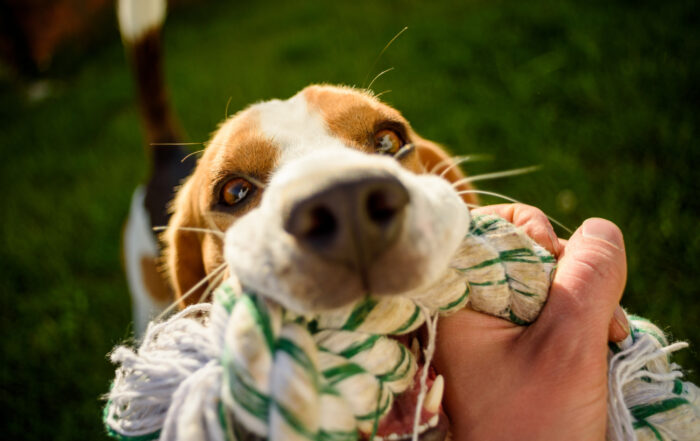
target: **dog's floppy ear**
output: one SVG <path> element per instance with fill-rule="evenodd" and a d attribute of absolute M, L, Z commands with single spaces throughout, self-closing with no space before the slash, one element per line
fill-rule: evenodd
<path fill-rule="evenodd" d="M 206 276 L 202 255 L 201 233 L 185 229 L 190 228 L 196 228 L 201 226 L 196 213 L 195 204 L 197 200 L 193 192 L 193 181 L 191 177 L 179 190 L 173 202 L 172 208 L 173 212 L 168 227 L 163 236 L 165 244 L 165 260 L 167 275 L 172 285 L 176 300 L 180 301 L 188 291 Z M 194 303 L 200 298 L 206 286 L 205 284 L 181 302 L 181 306 Z"/>
<path fill-rule="evenodd" d="M 459 166 L 455 165 L 451 156 L 441 146 L 419 137 L 415 144 L 418 158 L 425 171 L 439 175 L 445 174 L 442 177 L 456 185 L 457 191 L 464 191 L 474 189 L 469 183 L 463 181 L 465 176 Z M 479 204 L 479 197 L 473 193 L 461 194 L 462 199 L 467 203 L 472 204 Z"/>

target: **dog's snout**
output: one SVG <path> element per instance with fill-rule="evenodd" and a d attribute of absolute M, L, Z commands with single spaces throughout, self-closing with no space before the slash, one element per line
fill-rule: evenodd
<path fill-rule="evenodd" d="M 402 227 L 405 209 L 409 199 L 408 192 L 395 176 L 381 176 L 363 177 L 334 183 L 293 204 L 285 221 L 285 230 L 295 237 L 302 246 L 332 261 L 342 263 L 364 271 L 368 265 L 392 245 L 398 237 Z"/>

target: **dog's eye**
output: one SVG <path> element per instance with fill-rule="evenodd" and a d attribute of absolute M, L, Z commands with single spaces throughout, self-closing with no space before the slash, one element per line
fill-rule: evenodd
<path fill-rule="evenodd" d="M 376 132 L 374 136 L 375 148 L 378 153 L 392 155 L 397 153 L 401 147 L 405 144 L 399 135 L 395 131 L 387 129 L 383 129 Z"/>
<path fill-rule="evenodd" d="M 224 205 L 232 206 L 244 200 L 253 189 L 253 184 L 245 179 L 237 177 L 228 181 L 221 189 L 220 200 Z"/>

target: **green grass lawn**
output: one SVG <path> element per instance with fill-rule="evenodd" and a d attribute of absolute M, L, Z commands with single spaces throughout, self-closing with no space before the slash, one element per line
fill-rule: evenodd
<path fill-rule="evenodd" d="M 465 167 L 471 174 L 539 164 L 544 168 L 534 175 L 484 183 L 480 186 L 536 205 L 573 229 L 589 216 L 613 219 L 625 233 L 630 274 L 623 304 L 663 325 L 675 338 L 691 341 L 693 348 L 676 356 L 697 383 L 700 307 L 697 297 L 700 266 L 699 165 L 700 37 L 695 26 L 700 20 L 695 2 L 550 2 L 537 0 L 528 2 L 477 1 L 433 4 L 417 1 L 380 1 L 358 7 L 355 2 L 307 2 L 302 6 L 278 2 L 209 2 L 173 10 L 166 24 L 167 72 L 176 108 L 191 141 L 204 141 L 223 117 L 228 99 L 232 110 L 261 99 L 290 96 L 312 81 L 362 86 L 378 72 L 394 66 L 372 86 L 388 102 L 403 111 L 419 133 L 449 146 L 455 153 L 484 153 L 493 159 Z M 52 93 L 44 101 L 29 103 L 20 85 L 0 81 L 0 182 L 3 192 L 0 220 L 0 266 L 2 357 L 0 368 L 0 407 L 5 418 L 3 436 L 8 439 L 93 439 L 102 437 L 99 396 L 107 390 L 113 372 L 104 354 L 130 334 L 130 305 L 119 257 L 119 237 L 133 188 L 144 178 L 143 143 L 130 80 L 116 26 L 106 44 L 51 80 Z M 374 66 L 379 50 L 405 25 L 409 28 Z"/>

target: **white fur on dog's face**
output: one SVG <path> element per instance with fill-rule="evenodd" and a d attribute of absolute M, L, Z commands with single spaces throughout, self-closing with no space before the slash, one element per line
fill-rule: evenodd
<path fill-rule="evenodd" d="M 227 231 L 225 242 L 225 258 L 233 273 L 237 275 L 242 284 L 275 299 L 288 308 L 300 312 L 324 310 L 341 306 L 368 294 L 357 271 L 327 260 L 299 246 L 295 238 L 283 229 L 283 215 L 292 201 L 299 200 L 318 184 L 330 184 L 344 176 L 376 170 L 387 172 L 398 178 L 408 191 L 410 200 L 399 239 L 387 251 L 371 264 L 368 275 L 369 287 L 372 295 L 399 294 L 432 284 L 443 274 L 461 239 L 466 233 L 469 222 L 469 216 L 463 202 L 447 181 L 431 175 L 415 175 L 403 169 L 394 159 L 370 156 L 347 149 L 336 151 L 323 151 L 315 152 L 284 165 L 270 183 L 259 207 L 246 214 Z"/>
<path fill-rule="evenodd" d="M 193 174 L 178 192 L 169 229 L 165 234 L 168 269 L 177 294 L 181 295 L 225 262 L 243 285 L 278 301 L 288 308 L 301 312 L 339 307 L 367 295 L 391 295 L 421 288 L 434 282 L 446 268 L 449 260 L 468 227 L 469 213 L 457 191 L 468 188 L 468 184 L 451 184 L 463 176 L 456 167 L 448 167 L 450 160 L 441 148 L 417 135 L 400 113 L 365 92 L 349 88 L 326 86 L 310 86 L 288 100 L 274 100 L 253 105 L 223 123 L 209 144 Z M 379 176 L 391 177 L 407 190 L 409 203 L 403 208 L 400 225 L 391 243 L 364 268 L 362 276 L 350 266 L 328 260 L 301 245 L 285 228 L 284 220 L 293 205 L 320 190 L 351 179 L 355 181 Z M 221 187 L 231 178 L 240 177 L 257 184 L 240 204 L 229 208 L 220 203 Z M 409 147 L 399 158 L 377 154 L 376 135 L 387 128 L 397 134 Z M 215 235 L 188 230 L 205 229 L 226 231 L 224 243 Z M 445 171 L 445 178 L 430 174 L 427 170 Z M 196 301 L 196 294 L 187 301 Z"/>
<path fill-rule="evenodd" d="M 226 234 L 224 253 L 227 264 L 243 285 L 273 298 L 288 308 L 301 313 L 339 307 L 368 294 L 379 295 L 397 294 L 432 284 L 445 270 L 461 239 L 466 233 L 469 222 L 468 210 L 450 183 L 434 175 L 417 175 L 405 169 L 393 158 L 359 152 L 329 131 L 321 115 L 309 107 L 302 93 L 286 101 L 272 101 L 254 106 L 262 133 L 274 142 L 280 153 L 276 170 L 266 187 L 260 205 L 246 214 L 230 227 Z M 387 174 L 397 178 L 407 188 L 410 200 L 398 240 L 368 268 L 367 282 L 371 292 L 364 286 L 357 271 L 326 259 L 300 246 L 295 238 L 284 229 L 283 220 L 291 205 L 318 190 L 349 177 L 374 174 Z"/>

